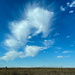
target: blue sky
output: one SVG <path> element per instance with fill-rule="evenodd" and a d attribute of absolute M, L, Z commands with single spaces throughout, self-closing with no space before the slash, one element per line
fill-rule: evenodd
<path fill-rule="evenodd" d="M 4 66 L 13 67 L 44 67 L 42 66 L 49 67 L 61 67 L 59 66 L 68 67 L 75 67 L 74 63 L 75 61 L 75 24 L 75 0 L 10 0 L 0 0 L 0 67 L 6 67 Z"/>

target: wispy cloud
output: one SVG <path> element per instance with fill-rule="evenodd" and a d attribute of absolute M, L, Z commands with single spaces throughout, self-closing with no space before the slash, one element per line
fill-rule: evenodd
<path fill-rule="evenodd" d="M 58 36 L 59 34 L 60 33 L 55 33 L 54 36 Z"/>
<path fill-rule="evenodd" d="M 48 48 L 52 46 L 53 45 L 55 41 L 53 40 L 44 40 L 43 45 L 44 43 L 44 47 Z"/>
<path fill-rule="evenodd" d="M 22 20 L 18 21 L 14 21 L 9 24 L 9 26 L 11 34 L 7 35 L 7 37 L 4 41 L 4 45 L 8 48 L 9 51 L 7 53 L 6 52 L 4 56 L 0 57 L 0 59 L 7 60 L 11 60 L 16 58 L 19 57 L 35 56 L 38 52 L 44 49 L 46 49 L 44 48 L 50 46 L 55 42 L 51 40 L 45 40 L 44 43 L 45 47 L 34 46 L 28 46 L 26 45 L 29 39 L 32 38 L 34 37 L 32 36 L 35 36 L 41 33 L 42 33 L 42 36 L 40 37 L 46 38 L 48 35 L 52 30 L 51 25 L 52 27 L 52 19 L 54 15 L 54 12 L 50 11 L 48 11 L 48 10 L 38 6 L 39 7 L 35 6 L 30 6 L 32 7 L 29 7 L 24 11 L 22 15 L 26 17 Z M 22 47 L 24 47 L 26 48 L 22 51 L 24 52 L 19 52 L 18 49 Z"/>
<path fill-rule="evenodd" d="M 75 7 L 75 1 L 74 1 L 68 6 L 71 7 Z"/>
<path fill-rule="evenodd" d="M 57 56 L 57 58 L 63 58 L 63 56 L 59 56 L 61 55 Z"/>
<path fill-rule="evenodd" d="M 66 38 L 70 38 L 72 36 L 66 36 Z"/>
<path fill-rule="evenodd" d="M 33 46 L 29 46 L 27 44 L 24 50 L 25 51 L 20 51 L 20 52 L 15 50 L 11 50 L 6 53 L 5 54 L 4 56 L 0 57 L 0 60 L 7 60 L 5 61 L 11 60 L 15 60 L 13 59 L 18 58 L 31 57 L 29 56 L 34 57 L 36 55 L 37 55 L 38 52 L 44 50 L 45 48 L 46 47 Z"/>
<path fill-rule="evenodd" d="M 61 53 L 71 53 L 73 51 L 64 51 Z"/>
<path fill-rule="evenodd" d="M 57 58 L 69 58 L 70 56 L 71 55 L 65 56 L 59 56 L 61 55 L 57 56 Z"/>
<path fill-rule="evenodd" d="M 63 7 L 64 6 L 60 6 L 60 10 L 62 11 L 66 11 L 66 9 L 70 8 L 75 7 L 75 0 L 71 3 L 69 2 L 67 2 L 67 6 Z M 69 13 L 73 13 L 75 11 L 72 10 L 70 11 L 69 12 Z"/>
<path fill-rule="evenodd" d="M 75 11 L 72 10 L 70 11 L 69 12 L 69 13 L 73 13 Z"/>
<path fill-rule="evenodd" d="M 63 11 L 64 11 L 66 10 L 67 9 L 62 6 L 60 6 L 60 10 Z"/>

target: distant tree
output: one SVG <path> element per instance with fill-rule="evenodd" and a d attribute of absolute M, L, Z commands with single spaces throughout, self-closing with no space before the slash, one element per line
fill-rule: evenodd
<path fill-rule="evenodd" d="M 8 66 L 4 67 L 7 68 L 7 67 Z"/>

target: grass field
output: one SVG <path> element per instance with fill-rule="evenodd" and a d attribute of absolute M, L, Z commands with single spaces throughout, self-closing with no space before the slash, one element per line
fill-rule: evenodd
<path fill-rule="evenodd" d="M 0 68 L 0 75 L 75 75 L 75 68 Z"/>

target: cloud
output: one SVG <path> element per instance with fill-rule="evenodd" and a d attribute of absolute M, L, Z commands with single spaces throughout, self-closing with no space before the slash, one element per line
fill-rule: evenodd
<path fill-rule="evenodd" d="M 33 57 L 34 56 L 40 51 L 47 49 L 53 45 L 54 44 L 54 40 L 44 40 L 43 44 L 45 45 L 41 47 L 39 46 L 28 46 L 28 44 L 25 48 L 25 56 L 24 57 L 32 56 Z"/>
<path fill-rule="evenodd" d="M 59 34 L 59 33 L 55 33 L 54 36 L 60 35 Z"/>
<path fill-rule="evenodd" d="M 70 55 L 66 56 L 59 56 L 61 55 L 57 56 L 57 58 L 66 58 L 70 57 Z"/>
<path fill-rule="evenodd" d="M 25 48 L 25 56 L 24 57 L 32 56 L 32 57 L 36 55 L 39 51 L 41 51 L 43 47 L 35 46 L 28 46 L 28 44 Z"/>
<path fill-rule="evenodd" d="M 28 39 L 31 39 L 33 37 L 29 36 L 28 35 Z"/>
<path fill-rule="evenodd" d="M 75 0 L 71 3 L 69 2 L 67 2 L 67 6 L 66 7 L 60 6 L 60 10 L 62 11 L 66 11 L 66 9 L 70 8 L 75 7 Z M 72 10 L 70 11 L 69 12 L 69 13 L 73 13 L 75 11 Z"/>
<path fill-rule="evenodd" d="M 71 53 L 73 51 L 64 51 L 61 53 Z"/>
<path fill-rule="evenodd" d="M 69 12 L 69 13 L 73 13 L 75 11 L 72 10 L 70 11 Z"/>
<path fill-rule="evenodd" d="M 65 9 L 62 5 L 60 8 L 61 11 L 65 11 Z"/>
<path fill-rule="evenodd" d="M 70 38 L 72 36 L 68 36 L 65 38 Z"/>
<path fill-rule="evenodd" d="M 18 43 L 18 41 L 13 38 L 9 38 L 4 41 L 5 46 L 7 46 L 11 48 L 13 48 L 17 47 Z"/>
<path fill-rule="evenodd" d="M 36 35 L 42 32 L 43 33 L 43 37 L 47 37 L 47 36 L 52 29 L 49 27 L 51 27 L 51 24 L 49 24 L 51 19 L 52 19 L 53 15 L 53 12 L 49 12 L 48 10 L 45 10 L 41 8 L 38 7 L 30 10 L 28 10 L 27 16 L 29 19 L 31 23 L 31 26 L 36 29 L 34 33 L 32 34 L 35 35 Z M 35 14 L 35 15 L 34 16 L 34 14 Z M 45 18 L 44 19 L 44 17 L 45 17 Z M 50 28 L 50 31 L 49 29 Z"/>
<path fill-rule="evenodd" d="M 75 0 L 71 3 L 67 2 L 67 6 L 71 8 L 71 7 L 75 7 Z"/>
<path fill-rule="evenodd" d="M 21 57 L 34 56 L 40 51 L 47 48 L 46 47 L 47 45 L 47 47 L 53 44 L 54 42 L 55 41 L 48 40 L 47 42 L 47 39 L 44 43 L 45 47 L 33 46 L 26 46 L 26 45 L 30 38 L 34 38 L 32 37 L 35 36 L 41 33 L 42 33 L 41 37 L 44 38 L 46 38 L 50 33 L 53 29 L 52 28 L 52 19 L 54 15 L 54 12 L 50 11 L 47 10 L 41 7 L 37 7 L 32 5 L 32 6 L 27 8 L 23 13 L 22 15 L 26 18 L 23 19 L 18 21 L 16 20 L 12 22 L 9 23 L 9 26 L 11 34 L 7 35 L 7 37 L 4 41 L 4 45 L 8 48 L 9 51 L 7 53 L 6 52 L 4 56 L 0 57 L 2 59 L 7 60 L 14 59 L 18 57 Z M 19 52 L 18 49 L 21 48 L 23 49 L 24 46 L 25 48 L 26 49 L 22 51 L 24 52 Z"/>
<path fill-rule="evenodd" d="M 40 47 L 41 46 L 32 46 L 26 45 L 24 51 L 20 51 L 20 52 L 17 50 L 12 50 L 13 48 L 7 52 L 6 52 L 4 56 L 0 57 L 0 60 L 7 60 L 5 61 L 16 59 L 14 58 L 18 58 L 31 57 L 29 56 L 33 57 L 38 54 L 38 52 L 49 48 L 50 47 L 54 44 L 54 40 L 44 40 L 43 44 L 45 45 Z"/>
<path fill-rule="evenodd" d="M 53 15 L 53 12 L 49 12 L 49 11 L 42 9 L 44 8 L 37 7 L 36 8 L 32 8 L 28 9 L 27 14 L 25 14 L 27 17 L 28 18 L 21 21 L 17 22 L 19 21 L 15 21 L 11 23 L 9 24 L 11 24 L 10 27 L 13 38 L 14 36 L 13 41 L 15 39 L 16 40 L 20 43 L 17 44 L 21 44 L 22 42 L 22 46 L 23 44 L 24 46 L 27 41 L 31 33 L 31 37 L 39 34 L 40 33 L 44 34 L 43 35 L 43 37 L 47 37 L 50 32 L 52 29 L 51 28 L 51 24 L 49 24 L 51 19 L 52 19 Z M 12 38 L 8 39 L 11 40 L 11 39 Z"/>
<path fill-rule="evenodd" d="M 23 54 L 23 52 L 18 52 L 14 50 L 12 51 L 10 51 L 6 53 L 5 54 L 4 56 L 0 57 L 0 60 L 4 60 L 9 61 L 7 60 L 12 60 L 19 57 L 21 58 Z"/>
<path fill-rule="evenodd" d="M 52 40 L 44 40 L 44 42 L 43 43 L 45 48 L 47 48 L 51 47 L 54 43 L 56 41 Z"/>
<path fill-rule="evenodd" d="M 71 7 L 75 7 L 75 1 L 74 1 L 68 6 Z"/>
<path fill-rule="evenodd" d="M 71 5 L 69 4 L 71 3 L 67 2 L 67 6 Z"/>
<path fill-rule="evenodd" d="M 61 55 L 57 56 L 57 58 L 63 58 L 63 56 L 59 56 Z"/>
<path fill-rule="evenodd" d="M 0 60 L 7 60 L 5 61 L 11 60 L 15 60 L 13 59 L 18 58 L 31 57 L 29 56 L 34 57 L 36 55 L 37 55 L 38 52 L 43 50 L 47 48 L 44 47 L 34 46 L 28 46 L 27 44 L 24 50 L 25 51 L 21 51 L 19 52 L 15 50 L 8 51 L 7 54 L 6 52 L 4 56 L 0 57 Z"/>

